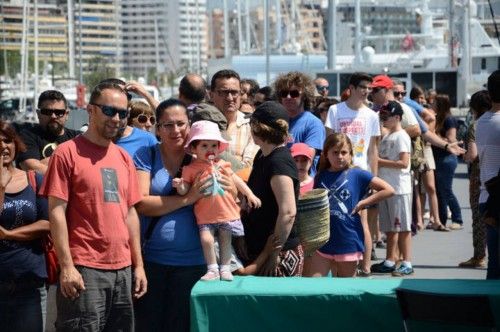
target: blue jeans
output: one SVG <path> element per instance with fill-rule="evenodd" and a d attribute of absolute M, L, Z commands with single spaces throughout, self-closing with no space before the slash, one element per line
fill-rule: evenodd
<path fill-rule="evenodd" d="M 442 224 L 446 226 L 447 216 L 447 207 L 451 208 L 452 220 L 454 223 L 463 224 L 462 220 L 461 209 L 457 199 L 452 189 L 454 175 L 458 164 L 456 155 L 450 155 L 443 157 L 435 158 L 436 168 L 436 190 L 439 208 L 439 217 Z"/>
<path fill-rule="evenodd" d="M 148 292 L 135 303 L 136 330 L 139 332 L 144 331 L 169 331 L 190 332 L 190 296 L 191 290 L 197 281 L 206 273 L 207 269 L 206 265 L 184 266 L 171 266 L 158 264 L 145 261 L 145 270 L 148 283 Z"/>
<path fill-rule="evenodd" d="M 29 332 L 41 332 L 45 330 L 44 326 L 45 322 L 47 292 L 44 280 L 40 279 L 38 280 L 32 280 L 4 282 L 0 281 L 0 330 L 4 331 Z"/>

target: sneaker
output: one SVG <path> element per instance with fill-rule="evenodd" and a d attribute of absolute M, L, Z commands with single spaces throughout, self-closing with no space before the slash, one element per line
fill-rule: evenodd
<path fill-rule="evenodd" d="M 413 268 L 402 264 L 399 267 L 392 272 L 392 276 L 399 277 L 413 274 L 414 272 Z"/>
<path fill-rule="evenodd" d="M 460 263 L 458 265 L 459 267 L 468 268 L 486 268 L 486 262 L 485 258 L 481 258 L 481 259 L 473 257 L 468 260 Z"/>
<path fill-rule="evenodd" d="M 225 281 L 231 281 L 233 280 L 233 276 L 231 272 L 232 271 L 226 270 L 221 270 L 220 273 L 220 280 Z"/>
<path fill-rule="evenodd" d="M 450 227 L 449 228 L 449 229 L 454 230 L 461 230 L 463 229 L 463 225 L 459 223 L 454 223 L 456 222 L 452 223 Z"/>
<path fill-rule="evenodd" d="M 391 273 L 396 270 L 395 269 L 396 266 L 388 267 L 384 264 L 385 261 L 380 262 L 382 263 L 373 264 L 371 267 L 371 272 L 374 273 L 379 273 L 383 274 L 387 273 Z"/>
<path fill-rule="evenodd" d="M 206 274 L 200 278 L 200 280 L 205 281 L 209 281 L 220 280 L 220 275 L 218 271 L 216 270 L 208 270 Z"/>
<path fill-rule="evenodd" d="M 382 241 L 377 241 L 375 247 L 379 249 L 385 249 L 387 248 L 386 244 Z"/>

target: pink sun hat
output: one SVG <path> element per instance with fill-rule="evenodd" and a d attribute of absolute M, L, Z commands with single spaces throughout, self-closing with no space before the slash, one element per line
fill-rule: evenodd
<path fill-rule="evenodd" d="M 219 153 L 223 152 L 227 148 L 229 144 L 222 136 L 220 132 L 219 128 L 217 124 L 210 121 L 202 120 L 194 123 L 192 125 L 189 132 L 188 141 L 185 146 L 185 149 L 188 150 L 192 142 L 198 140 L 215 140 L 220 142 L 219 147 Z"/>

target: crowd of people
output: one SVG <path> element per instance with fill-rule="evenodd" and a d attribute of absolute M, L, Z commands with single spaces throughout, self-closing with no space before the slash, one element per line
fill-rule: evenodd
<path fill-rule="evenodd" d="M 233 281 L 233 275 L 332 277 L 365 277 L 375 273 L 400 276 L 412 275 L 412 236 L 425 228 L 441 232 L 463 229 L 464 220 L 452 186 L 459 155 L 469 164 L 474 256 L 459 265 L 463 267 L 485 267 L 488 250 L 487 278 L 499 280 L 498 200 L 500 168 L 500 70 L 489 75 L 486 90 L 475 93 L 470 100 L 471 115 L 463 145 L 457 137 L 458 121 L 452 114 L 449 96 L 413 86 L 408 96 L 404 83 L 385 75 L 352 74 L 339 100 L 330 97 L 329 80 L 294 71 L 277 76 L 272 86 L 260 87 L 254 80 L 241 78 L 234 70 L 221 70 L 212 77 L 209 85 L 199 74 L 187 74 L 180 82 L 178 98 L 156 101 L 139 83 L 110 78 L 93 87 L 87 108 L 89 124 L 79 132 L 65 127 L 69 112 L 65 95 L 53 90 L 45 91 L 38 97 L 38 125 L 22 128 L 0 121 L 1 162 L 0 185 L 0 306 L 3 327 L 13 331 L 43 331 L 46 322 L 47 276 L 42 240 L 50 232 L 57 253 L 60 273 L 57 288 L 57 330 L 189 331 L 189 293 L 196 282 Z M 330 238 L 314 252 L 305 252 L 295 222 L 298 212 L 297 203 L 315 188 L 328 192 Z M 377 264 L 374 248 L 386 248 L 386 258 Z M 130 100 L 132 91 L 145 101 Z M 425 216 L 428 197 L 429 217 Z"/>

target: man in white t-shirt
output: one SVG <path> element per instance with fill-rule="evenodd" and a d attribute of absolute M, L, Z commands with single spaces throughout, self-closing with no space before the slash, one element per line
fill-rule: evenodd
<path fill-rule="evenodd" d="M 499 201 L 492 202 L 493 204 L 488 203 L 489 194 L 484 184 L 499 174 L 500 166 L 500 69 L 489 75 L 487 86 L 492 103 L 492 109 L 481 116 L 477 121 L 476 134 L 476 142 L 479 160 L 481 185 L 479 201 L 479 209 L 482 214 L 490 215 L 493 211 L 489 211 L 488 207 Z M 487 273 L 487 279 L 500 279 L 500 262 L 499 258 L 500 254 L 500 234 L 499 232 L 500 218 L 497 214 L 496 218 L 485 218 L 484 221 L 486 225 L 487 235 L 488 262 Z"/>
<path fill-rule="evenodd" d="M 354 165 L 366 170 L 370 169 L 374 176 L 377 176 L 378 146 L 378 139 L 380 135 L 380 125 L 378 115 L 364 104 L 371 90 L 372 77 L 365 73 L 353 73 L 349 80 L 349 84 L 350 96 L 346 101 L 330 107 L 325 124 L 328 135 L 334 132 L 338 132 L 345 133 L 350 139 L 352 144 L 354 156 L 353 161 Z M 370 274 L 372 243 L 371 236 L 367 230 L 364 235 L 365 249 L 363 262 L 360 276 L 366 276 Z M 364 209 L 361 214 L 361 218 L 367 219 L 367 214 Z"/>

